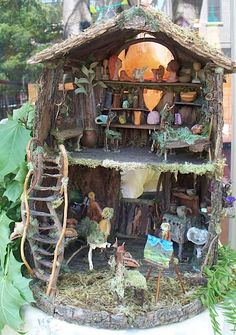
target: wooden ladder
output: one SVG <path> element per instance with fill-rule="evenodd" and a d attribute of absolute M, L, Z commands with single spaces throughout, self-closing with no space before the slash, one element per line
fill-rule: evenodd
<path fill-rule="evenodd" d="M 21 257 L 29 272 L 37 278 L 47 283 L 47 295 L 51 296 L 55 294 L 58 276 L 59 276 L 61 265 L 64 259 L 64 238 L 66 227 L 68 204 L 67 183 L 68 185 L 68 160 L 66 151 L 64 145 L 59 145 L 60 154 L 56 157 L 44 154 L 43 149 L 37 139 L 33 139 L 29 142 L 27 150 L 28 164 L 30 168 L 25 180 L 24 189 L 21 211 L 24 224 L 24 230 L 21 242 Z M 24 248 L 26 238 L 29 244 L 34 265 L 32 269 L 25 257 Z"/>

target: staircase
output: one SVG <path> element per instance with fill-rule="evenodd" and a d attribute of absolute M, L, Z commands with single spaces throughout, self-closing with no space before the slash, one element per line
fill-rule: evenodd
<path fill-rule="evenodd" d="M 21 243 L 21 253 L 22 259 L 30 273 L 39 279 L 47 283 L 47 295 L 51 296 L 55 294 L 57 282 L 62 262 L 64 258 L 64 237 L 66 226 L 68 203 L 67 189 L 68 175 L 68 161 L 66 151 L 64 145 L 59 145 L 59 156 L 49 156 L 44 153 L 42 148 L 36 139 L 32 139 L 29 144 L 27 150 L 28 164 L 30 168 L 25 180 L 24 191 L 24 197 L 21 209 L 24 226 L 24 230 Z M 24 245 L 27 238 L 34 264 L 32 269 L 25 257 L 24 250 Z"/>

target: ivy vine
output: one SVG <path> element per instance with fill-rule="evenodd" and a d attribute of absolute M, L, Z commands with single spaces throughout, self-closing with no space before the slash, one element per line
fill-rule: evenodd
<path fill-rule="evenodd" d="M 31 136 L 31 132 L 35 110 L 34 106 L 27 103 L 20 108 L 13 111 L 13 115 L 5 119 L 0 122 L 0 221 L 0 320 L 0 335 L 6 325 L 19 332 L 22 320 L 20 312 L 22 306 L 34 301 L 32 293 L 29 287 L 30 280 L 26 278 L 22 275 L 22 263 L 18 261 L 19 257 L 18 252 L 19 246 L 17 241 L 11 241 L 9 237 L 15 222 L 21 221 L 20 204 L 20 200 L 23 189 L 24 180 L 28 169 L 25 160 L 25 153 L 26 146 Z"/>

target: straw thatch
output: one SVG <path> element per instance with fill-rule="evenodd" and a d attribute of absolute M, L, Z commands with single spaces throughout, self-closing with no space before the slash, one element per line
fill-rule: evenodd
<path fill-rule="evenodd" d="M 97 60 L 101 60 L 110 55 L 118 52 L 127 41 L 136 37 L 139 32 L 147 32 L 157 39 L 158 42 L 162 43 L 171 49 L 178 49 L 188 57 L 198 60 L 203 63 L 212 62 L 230 72 L 234 70 L 234 65 L 231 60 L 216 49 L 211 47 L 207 42 L 189 30 L 176 25 L 165 15 L 161 12 L 150 9 L 134 7 L 125 11 L 113 18 L 105 22 L 95 24 L 77 36 L 72 37 L 64 41 L 44 50 L 30 58 L 28 63 L 32 64 L 49 61 L 56 61 L 61 58 L 72 59 L 79 61 L 88 59 L 88 56 Z"/>

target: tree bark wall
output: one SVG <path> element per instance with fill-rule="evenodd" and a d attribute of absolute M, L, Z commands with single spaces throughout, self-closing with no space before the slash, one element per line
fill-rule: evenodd
<path fill-rule="evenodd" d="M 34 125 L 33 136 L 38 138 L 42 144 L 46 140 L 55 121 L 56 111 L 56 104 L 60 102 L 60 98 L 61 94 L 58 90 L 58 85 L 62 78 L 63 70 L 61 64 L 53 68 L 47 68 L 43 73 L 40 79 L 40 92 L 38 100 L 36 104 L 36 115 Z"/>

